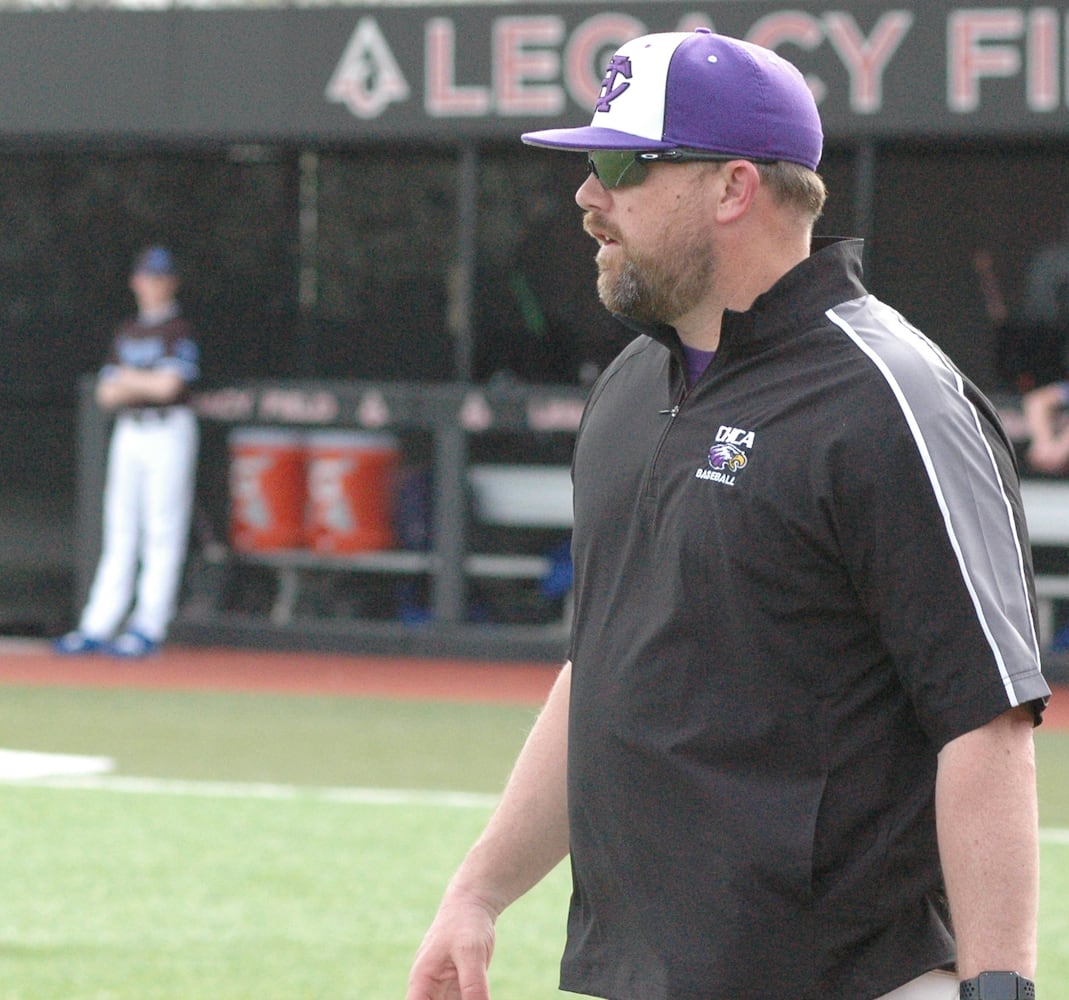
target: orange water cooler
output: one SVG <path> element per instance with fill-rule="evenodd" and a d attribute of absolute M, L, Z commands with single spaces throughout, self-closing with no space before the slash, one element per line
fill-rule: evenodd
<path fill-rule="evenodd" d="M 394 499 L 399 458 L 398 442 L 392 435 L 362 432 L 325 431 L 310 433 L 306 439 L 308 505 L 305 526 L 307 544 L 312 550 L 327 554 L 340 554 L 389 549 L 396 545 L 393 521 Z"/>
<path fill-rule="evenodd" d="M 229 533 L 230 544 L 235 550 L 245 552 L 271 551 L 299 547 L 305 542 L 304 525 L 306 501 L 306 468 L 304 443 L 299 433 L 275 428 L 237 428 L 228 435 L 230 512 Z"/>

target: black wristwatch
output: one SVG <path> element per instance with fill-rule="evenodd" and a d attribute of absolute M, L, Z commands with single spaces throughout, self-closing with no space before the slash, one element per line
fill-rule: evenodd
<path fill-rule="evenodd" d="M 975 978 L 960 982 L 959 1000 L 1035 1000 L 1035 987 L 1032 981 L 1019 975 L 1015 972 L 999 971 L 982 972 Z"/>

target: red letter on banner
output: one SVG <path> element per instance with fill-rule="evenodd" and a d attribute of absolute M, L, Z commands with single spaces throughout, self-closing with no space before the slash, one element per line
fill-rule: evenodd
<path fill-rule="evenodd" d="M 876 113 L 882 109 L 883 101 L 882 81 L 884 70 L 913 24 L 913 14 L 906 11 L 890 11 L 881 16 L 867 40 L 861 33 L 851 14 L 829 12 L 825 16 L 829 39 L 848 71 L 850 78 L 850 107 L 856 113 Z"/>
<path fill-rule="evenodd" d="M 1016 45 L 984 45 L 988 40 L 1017 40 L 1022 36 L 1024 20 L 1021 10 L 1014 8 L 956 11 L 949 16 L 948 32 L 948 105 L 951 110 L 965 113 L 975 111 L 980 103 L 979 82 L 982 77 L 1013 77 L 1021 70 L 1021 53 Z"/>
<path fill-rule="evenodd" d="M 503 115 L 554 115 L 564 111 L 565 99 L 562 88 L 555 83 L 560 73 L 560 57 L 558 52 L 549 48 L 536 48 L 532 46 L 559 46 L 564 36 L 564 23 L 558 16 L 541 17 L 504 17 L 495 21 L 493 63 L 497 112 Z"/>
<path fill-rule="evenodd" d="M 475 86 L 457 86 L 455 82 L 456 45 L 455 26 L 448 18 L 433 18 L 427 22 L 425 38 L 425 109 L 431 117 L 475 117 L 486 115 L 490 108 L 490 98 L 486 88 Z"/>

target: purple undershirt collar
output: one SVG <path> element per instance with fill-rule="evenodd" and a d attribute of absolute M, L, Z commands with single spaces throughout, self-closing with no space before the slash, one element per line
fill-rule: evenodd
<path fill-rule="evenodd" d="M 705 351 L 690 347 L 684 344 L 683 348 L 686 358 L 686 374 L 688 388 L 693 387 L 716 355 L 716 351 Z"/>

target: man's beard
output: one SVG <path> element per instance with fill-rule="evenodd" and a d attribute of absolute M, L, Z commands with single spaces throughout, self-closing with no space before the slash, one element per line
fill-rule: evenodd
<path fill-rule="evenodd" d="M 614 262 L 603 264 L 599 258 L 598 292 L 601 302 L 612 312 L 645 323 L 672 323 L 690 311 L 708 292 L 715 270 L 715 261 L 705 233 L 693 227 L 676 233 L 672 242 L 662 241 L 654 254 L 640 254 L 620 247 Z"/>

